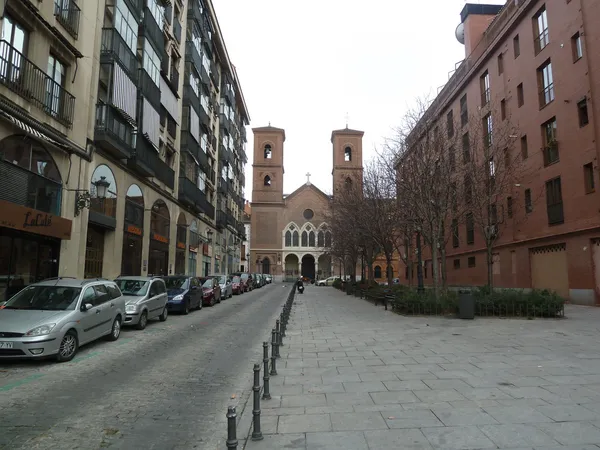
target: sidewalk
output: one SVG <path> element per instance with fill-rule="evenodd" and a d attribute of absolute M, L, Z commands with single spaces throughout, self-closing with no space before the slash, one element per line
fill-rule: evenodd
<path fill-rule="evenodd" d="M 473 321 L 434 317 L 403 317 L 328 287 L 311 287 L 302 295 L 298 295 L 278 362 L 278 375 L 271 378 L 271 400 L 261 402 L 263 440 L 254 442 L 249 439 L 245 448 L 249 450 L 291 449 L 322 450 L 444 449 L 600 449 L 600 309 L 568 306 L 565 320 L 526 320 L 490 318 L 477 318 Z"/>

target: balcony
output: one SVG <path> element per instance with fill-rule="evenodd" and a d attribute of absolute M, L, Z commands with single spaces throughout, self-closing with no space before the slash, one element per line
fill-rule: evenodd
<path fill-rule="evenodd" d="M 185 61 L 192 63 L 200 77 L 201 81 L 205 84 L 209 84 L 209 75 L 206 70 L 202 64 L 202 57 L 196 46 L 191 42 L 187 40 L 186 45 Z"/>
<path fill-rule="evenodd" d="M 124 0 L 135 17 L 139 24 L 142 18 L 142 14 L 144 6 L 145 0 Z"/>
<path fill-rule="evenodd" d="M 242 187 L 245 186 L 245 175 L 243 171 L 240 174 L 239 178 L 240 182 L 240 184 Z"/>
<path fill-rule="evenodd" d="M 198 162 L 200 166 L 204 172 L 208 172 L 210 168 L 208 162 L 208 158 L 206 154 L 192 136 L 190 132 L 186 130 L 182 130 L 181 135 L 181 149 L 184 149 L 190 153 Z"/>
<path fill-rule="evenodd" d="M 245 235 L 245 226 L 243 223 L 239 222 L 238 221 L 236 228 L 238 235 L 242 240 L 245 240 L 246 236 Z"/>
<path fill-rule="evenodd" d="M 100 63 L 111 63 L 115 61 L 119 61 L 134 83 L 137 83 L 138 77 L 138 65 L 135 53 L 129 48 L 117 30 L 113 28 L 103 28 L 101 38 Z"/>
<path fill-rule="evenodd" d="M 229 154 L 232 152 L 222 144 L 220 144 L 219 147 L 219 156 L 220 160 L 226 163 L 230 160 Z"/>
<path fill-rule="evenodd" d="M 207 201 L 205 193 L 200 190 L 194 182 L 185 177 L 180 177 L 179 180 L 179 193 L 178 191 L 179 200 L 199 212 L 206 214 L 212 218 L 214 218 L 214 207 Z"/>
<path fill-rule="evenodd" d="M 165 162 L 161 160 L 157 151 L 147 140 L 143 135 L 136 136 L 136 148 L 132 156 L 128 160 L 128 166 L 133 170 L 146 177 L 155 177 L 170 188 L 174 189 L 174 172 Z"/>
<path fill-rule="evenodd" d="M 161 105 L 160 89 L 154 82 L 149 75 L 143 68 L 139 68 L 139 79 L 138 90 L 149 102 L 157 111 L 160 111 Z"/>
<path fill-rule="evenodd" d="M 199 111 L 201 110 L 200 101 L 193 89 L 189 84 L 189 80 L 190 79 L 186 78 L 184 83 L 183 98 L 183 106 L 192 106 L 195 112 L 199 115 Z"/>
<path fill-rule="evenodd" d="M 235 227 L 236 223 L 236 221 L 231 210 L 232 209 L 227 208 L 226 211 L 226 215 L 227 225 L 230 226 Z"/>
<path fill-rule="evenodd" d="M 110 106 L 105 104 L 98 104 L 96 107 L 95 131 L 94 138 L 97 146 L 106 151 L 118 159 L 125 159 L 130 158 L 134 149 L 135 141 L 134 130 L 124 118 L 114 109 Z"/>
<path fill-rule="evenodd" d="M 210 130 L 210 121 L 209 110 L 205 109 L 201 102 L 200 103 L 199 117 L 201 125 L 203 125 L 207 132 Z"/>
<path fill-rule="evenodd" d="M 188 2 L 188 19 L 194 19 L 200 26 L 202 23 L 202 12 L 198 1 L 192 1 Z M 192 28 L 188 25 L 188 29 Z"/>
<path fill-rule="evenodd" d="M 141 26 L 139 35 L 147 38 L 153 45 L 154 49 L 159 50 L 163 49 L 165 45 L 165 40 L 163 32 L 159 25 L 150 11 L 149 8 L 145 7 Z M 158 51 L 159 55 L 162 53 Z"/>
<path fill-rule="evenodd" d="M 219 76 L 217 66 L 215 62 L 211 59 L 210 62 L 210 71 L 211 69 L 210 77 L 215 85 L 216 86 L 220 85 L 219 84 Z"/>
<path fill-rule="evenodd" d="M 219 177 L 218 182 L 217 192 L 226 196 L 227 195 L 229 182 L 221 177 Z"/>
<path fill-rule="evenodd" d="M 175 94 L 177 95 L 179 86 L 180 75 L 178 71 L 175 66 L 176 65 L 172 65 L 171 68 L 171 73 L 169 79 L 169 83 Z"/>
<path fill-rule="evenodd" d="M 241 123 L 239 128 L 240 132 L 240 136 L 243 142 L 247 142 L 246 127 L 242 124 Z"/>
<path fill-rule="evenodd" d="M 225 129 L 230 135 L 231 133 L 231 123 L 230 119 L 224 114 L 222 113 L 219 115 L 220 119 L 220 127 Z"/>
<path fill-rule="evenodd" d="M 173 26 L 173 32 L 176 39 L 178 43 L 181 43 L 182 31 L 182 26 L 177 17 L 174 21 Z"/>
<path fill-rule="evenodd" d="M 61 213 L 61 206 L 62 186 L 61 184 L 36 174 L 4 160 L 0 160 L 0 199 L 59 216 Z"/>
<path fill-rule="evenodd" d="M 75 104 L 75 97 L 38 67 L 19 52 L 6 41 L 0 40 L 0 83 L 4 85 L 9 89 L 27 100 L 65 126 L 70 128 L 73 123 Z"/>
<path fill-rule="evenodd" d="M 232 89 L 227 85 L 228 86 L 224 89 L 225 97 L 229 102 L 231 106 L 235 105 L 235 95 Z"/>
<path fill-rule="evenodd" d="M 227 221 L 225 212 L 221 210 L 217 210 L 216 220 L 216 224 L 217 228 L 221 230 L 227 226 Z"/>
<path fill-rule="evenodd" d="M 55 0 L 54 7 L 54 15 L 56 19 L 65 29 L 70 35 L 76 39 L 78 38 L 80 15 L 81 10 L 76 4 L 74 0 Z"/>

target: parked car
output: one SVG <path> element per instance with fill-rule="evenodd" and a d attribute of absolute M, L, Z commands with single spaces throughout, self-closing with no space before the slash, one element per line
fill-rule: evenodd
<path fill-rule="evenodd" d="M 254 287 L 256 288 L 260 288 L 262 287 L 260 275 L 261 274 L 255 273 L 250 274 L 252 275 L 254 283 Z"/>
<path fill-rule="evenodd" d="M 266 274 L 265 277 L 266 284 L 271 284 L 273 280 L 272 276 L 270 274 Z"/>
<path fill-rule="evenodd" d="M 196 277 L 182 276 L 168 276 L 162 277 L 166 286 L 168 297 L 167 307 L 169 311 L 173 311 L 180 312 L 186 315 L 192 310 L 197 309 L 201 309 L 203 305 L 203 298 L 201 286 L 202 282 Z"/>
<path fill-rule="evenodd" d="M 213 275 L 213 277 L 217 279 L 221 290 L 221 298 L 224 300 L 233 297 L 232 281 L 230 275 Z"/>
<path fill-rule="evenodd" d="M 248 292 L 253 290 L 254 288 L 254 280 L 251 274 L 247 273 L 236 272 L 231 275 L 235 276 L 239 276 L 241 279 L 241 283 L 243 286 L 244 292 Z"/>
<path fill-rule="evenodd" d="M 243 281 L 242 281 L 240 276 L 233 276 L 231 285 L 233 294 L 239 295 L 245 292 L 245 289 Z"/>
<path fill-rule="evenodd" d="M 338 277 L 335 276 L 320 280 L 319 279 L 316 283 L 317 286 L 331 286 L 336 279 L 339 279 L 339 277 Z"/>
<path fill-rule="evenodd" d="M 203 305 L 213 306 L 217 303 L 221 303 L 221 292 L 219 283 L 217 278 L 213 277 L 205 277 L 198 279 L 202 287 L 202 299 Z"/>
<path fill-rule="evenodd" d="M 126 303 L 125 309 L 126 313 L 124 325 L 134 326 L 140 330 L 144 329 L 147 325 L 148 321 L 157 318 L 162 322 L 166 321 L 168 314 L 168 296 L 165 283 L 162 278 L 152 277 L 130 276 L 132 277 L 120 277 L 115 280 L 123 295 Z"/>
<path fill-rule="evenodd" d="M 103 337 L 114 342 L 119 338 L 125 312 L 125 301 L 116 283 L 108 280 L 84 280 L 69 278 L 53 278 L 28 286 L 0 305 L 0 358 L 43 358 L 51 356 L 62 362 L 70 361 L 78 353 L 79 347 Z"/>

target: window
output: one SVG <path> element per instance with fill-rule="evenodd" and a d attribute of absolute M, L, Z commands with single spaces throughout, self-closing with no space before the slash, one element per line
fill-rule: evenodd
<path fill-rule="evenodd" d="M 344 161 L 349 162 L 352 160 L 352 151 L 350 147 L 346 147 L 344 151 Z"/>
<path fill-rule="evenodd" d="M 138 28 L 138 24 L 135 18 L 123 0 L 117 0 L 115 6 L 114 27 L 123 39 L 133 53 L 137 53 Z"/>
<path fill-rule="evenodd" d="M 493 129 L 492 118 L 491 113 L 488 113 L 487 115 L 483 117 L 482 122 L 483 120 L 484 138 L 484 145 L 487 149 L 488 148 L 492 146 L 492 133 Z"/>
<path fill-rule="evenodd" d="M 560 176 L 546 182 L 546 195 L 547 205 L 548 225 L 555 225 L 564 223 L 564 217 L 562 195 Z"/>
<path fill-rule="evenodd" d="M 589 121 L 588 111 L 587 104 L 587 98 L 584 99 L 577 103 L 577 105 L 579 122 L 579 126 L 582 127 L 588 125 Z"/>
<path fill-rule="evenodd" d="M 512 218 L 513 216 L 513 200 L 511 196 L 507 197 L 507 214 L 508 218 Z"/>
<path fill-rule="evenodd" d="M 454 132 L 453 111 L 451 109 L 447 114 L 447 134 L 448 138 L 451 138 L 454 134 Z"/>
<path fill-rule="evenodd" d="M 472 256 L 473 257 L 468 257 L 468 267 L 471 268 L 477 267 L 476 266 L 476 257 Z"/>
<path fill-rule="evenodd" d="M 293 245 L 294 247 L 298 247 L 299 245 L 299 235 L 298 231 L 294 231 L 293 234 Z"/>
<path fill-rule="evenodd" d="M 452 223 L 452 236 L 453 248 L 455 248 L 459 247 L 459 239 L 458 220 L 453 218 Z"/>
<path fill-rule="evenodd" d="M 466 163 L 470 160 L 470 147 L 469 134 L 468 132 L 463 135 L 462 140 L 463 158 L 463 162 Z"/>
<path fill-rule="evenodd" d="M 264 177 L 264 186 L 266 186 L 270 187 L 271 185 L 271 177 L 268 175 Z"/>
<path fill-rule="evenodd" d="M 468 213 L 466 216 L 466 236 L 467 244 L 471 245 L 474 244 L 474 218 L 472 213 Z"/>
<path fill-rule="evenodd" d="M 534 46 L 536 55 L 544 49 L 548 45 L 549 41 L 548 23 L 547 18 L 547 13 L 544 5 L 536 14 L 533 18 Z"/>
<path fill-rule="evenodd" d="M 206 190 L 206 173 L 199 169 L 197 179 L 197 184 L 198 188 L 200 191 L 205 192 Z"/>
<path fill-rule="evenodd" d="M 329 248 L 330 247 L 331 247 L 332 240 L 331 239 L 331 234 L 328 230 L 325 234 L 325 247 Z"/>
<path fill-rule="evenodd" d="M 311 231 L 309 234 L 309 246 L 311 247 L 315 247 L 315 235 L 314 231 Z"/>
<path fill-rule="evenodd" d="M 519 35 L 517 34 L 513 39 L 513 49 L 514 57 L 515 59 L 519 57 L 520 53 L 520 46 Z"/>
<path fill-rule="evenodd" d="M 525 211 L 527 214 L 532 212 L 533 211 L 532 204 L 531 189 L 525 189 L 525 194 L 524 192 L 525 198 Z"/>
<path fill-rule="evenodd" d="M 448 153 L 449 159 L 449 163 L 450 171 L 453 172 L 455 171 L 456 167 L 456 160 L 455 149 L 453 146 L 449 148 Z"/>
<path fill-rule="evenodd" d="M 468 109 L 467 100 L 467 96 L 466 94 L 461 97 L 460 102 L 460 104 L 461 126 L 465 126 L 468 122 Z"/>
<path fill-rule="evenodd" d="M 481 106 L 486 106 L 490 101 L 491 92 L 490 91 L 490 79 L 489 72 L 485 71 L 483 75 L 481 76 L 480 80 L 481 102 Z"/>
<path fill-rule="evenodd" d="M 465 175 L 463 183 L 464 183 L 464 189 L 465 203 L 470 204 L 472 200 L 472 190 L 473 188 L 471 179 L 469 175 Z"/>
<path fill-rule="evenodd" d="M 48 59 L 48 68 L 47 73 L 49 78 L 46 81 L 46 106 L 49 110 L 50 114 L 55 116 L 60 114 L 61 104 L 61 95 L 65 82 L 66 69 L 64 64 L 62 63 L 51 54 Z"/>
<path fill-rule="evenodd" d="M 573 56 L 573 61 L 576 62 L 580 59 L 582 58 L 583 54 L 582 41 L 581 36 L 579 32 L 577 32 L 571 39 L 572 50 Z"/>
<path fill-rule="evenodd" d="M 147 6 L 151 14 L 162 31 L 164 27 L 164 19 L 163 21 L 164 13 L 164 7 L 160 6 L 156 0 L 147 0 Z"/>
<path fill-rule="evenodd" d="M 460 259 L 454 259 L 453 262 L 453 268 L 456 270 L 460 269 Z"/>
<path fill-rule="evenodd" d="M 160 58 L 150 43 L 146 38 L 144 41 L 143 53 L 144 51 L 143 62 L 143 67 L 157 87 L 160 87 L 160 67 L 161 63 Z"/>
<path fill-rule="evenodd" d="M 500 106 L 501 108 L 501 120 L 505 120 L 506 118 L 506 100 L 502 98 Z"/>
<path fill-rule="evenodd" d="M 496 173 L 496 167 L 495 162 L 493 156 L 489 158 L 488 163 L 489 175 L 490 177 L 494 177 Z"/>
<path fill-rule="evenodd" d="M 523 87 L 523 83 L 520 83 L 517 87 L 517 95 L 518 107 L 519 107 L 523 106 L 524 102 L 524 96 Z"/>
<path fill-rule="evenodd" d="M 308 234 L 305 230 L 301 235 L 301 243 L 302 247 L 307 247 L 308 245 Z"/>
<path fill-rule="evenodd" d="M 557 125 L 556 118 L 552 118 L 552 119 L 542 125 L 542 139 L 543 143 L 544 163 L 546 165 L 552 164 L 559 161 L 559 154 L 558 143 L 556 139 Z"/>
<path fill-rule="evenodd" d="M 264 147 L 264 158 L 267 159 L 272 159 L 272 150 L 271 145 L 267 144 Z"/>
<path fill-rule="evenodd" d="M 588 163 L 583 166 L 584 170 L 584 180 L 585 192 L 586 194 L 594 192 L 595 188 L 595 181 L 593 163 Z"/>
<path fill-rule="evenodd" d="M 500 53 L 497 58 L 498 70 L 498 75 L 502 75 L 504 72 L 503 58 L 503 54 L 501 53 Z"/>
<path fill-rule="evenodd" d="M 323 231 L 319 231 L 317 237 L 317 246 L 320 247 L 324 247 L 324 235 Z"/>
<path fill-rule="evenodd" d="M 374 271 L 374 278 L 381 278 L 382 276 L 382 271 L 380 266 L 375 266 Z"/>
<path fill-rule="evenodd" d="M 525 135 L 521 137 L 521 155 L 523 160 L 527 159 L 528 157 L 528 145 L 527 136 Z"/>
<path fill-rule="evenodd" d="M 538 75 L 539 100 L 541 108 L 553 101 L 555 97 L 554 93 L 553 78 L 551 61 L 549 60 L 537 69 Z"/>
<path fill-rule="evenodd" d="M 288 230 L 285 234 L 285 246 L 287 247 L 291 247 L 292 243 L 292 235 L 290 231 Z"/>

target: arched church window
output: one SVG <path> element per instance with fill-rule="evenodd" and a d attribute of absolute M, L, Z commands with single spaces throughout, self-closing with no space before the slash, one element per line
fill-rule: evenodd
<path fill-rule="evenodd" d="M 325 247 L 331 247 L 331 234 L 328 230 L 325 234 Z"/>
<path fill-rule="evenodd" d="M 305 231 L 303 231 L 301 237 L 301 243 L 302 247 L 307 247 L 308 245 L 308 233 Z"/>
<path fill-rule="evenodd" d="M 347 146 L 344 151 L 344 159 L 347 163 L 348 162 L 352 160 L 352 149 L 348 146 Z"/>
<path fill-rule="evenodd" d="M 271 177 L 268 175 L 267 174 L 264 178 L 264 186 L 266 186 L 270 187 L 271 185 Z"/>
<path fill-rule="evenodd" d="M 290 247 L 292 244 L 292 235 L 290 231 L 288 230 L 285 234 L 285 245 L 286 247 Z"/>
<path fill-rule="evenodd" d="M 315 247 L 315 235 L 314 231 L 311 231 L 309 234 L 309 246 L 311 247 Z"/>
<path fill-rule="evenodd" d="M 299 235 L 298 231 L 294 231 L 293 234 L 293 245 L 294 247 L 298 247 L 299 245 Z"/>
<path fill-rule="evenodd" d="M 374 278 L 381 278 L 382 276 L 382 271 L 380 266 L 375 266 L 374 271 Z"/>
<path fill-rule="evenodd" d="M 272 149 L 270 144 L 266 144 L 264 147 L 264 158 L 267 159 L 271 159 L 272 157 Z"/>
<path fill-rule="evenodd" d="M 324 239 L 325 235 L 323 231 L 319 231 L 317 239 L 318 247 L 324 247 Z"/>
<path fill-rule="evenodd" d="M 352 179 L 349 177 L 348 176 L 345 180 L 345 188 L 348 190 L 350 190 L 352 186 Z"/>

